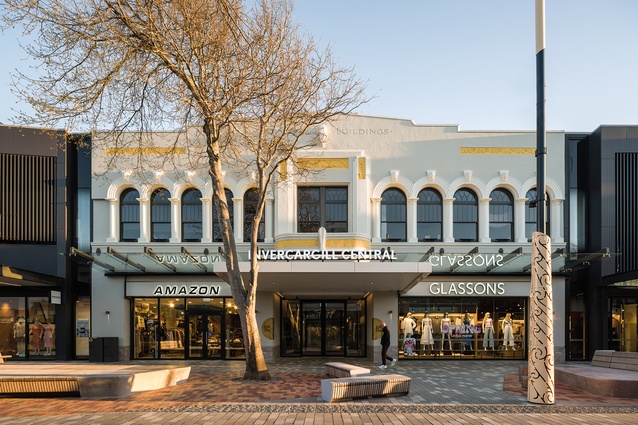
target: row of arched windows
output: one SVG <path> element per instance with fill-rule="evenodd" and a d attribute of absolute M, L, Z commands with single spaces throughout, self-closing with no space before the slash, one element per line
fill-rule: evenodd
<path fill-rule="evenodd" d="M 203 237 L 203 223 L 202 195 L 198 189 L 192 188 L 185 190 L 181 199 L 182 242 L 199 242 Z M 170 192 L 163 188 L 158 188 L 150 196 L 151 242 L 168 242 L 171 237 L 171 211 Z M 138 199 L 140 196 L 138 190 L 130 188 L 123 191 L 120 197 L 120 241 L 125 242 L 136 242 L 140 236 L 140 207 Z M 256 212 L 258 198 L 256 189 L 249 189 L 244 196 L 244 241 L 250 242 L 253 219 Z M 213 201 L 212 216 L 212 222 L 213 242 L 222 242 L 221 230 L 217 217 L 217 212 Z M 233 196 L 231 191 L 226 188 L 225 193 L 231 224 L 234 219 Z M 258 240 L 263 242 L 264 234 L 264 223 L 262 222 L 259 227 Z"/>
<path fill-rule="evenodd" d="M 417 226 L 417 236 L 419 241 L 430 241 L 434 242 L 443 240 L 443 198 L 437 190 L 430 188 L 425 188 L 418 193 L 416 214 Z M 391 188 L 384 191 L 381 197 L 381 232 L 383 241 L 398 242 L 407 240 L 407 198 L 402 190 L 395 188 Z M 462 188 L 455 193 L 452 214 L 454 240 L 461 242 L 478 242 L 478 228 L 479 200 L 475 192 L 468 188 Z M 512 195 L 508 190 L 498 188 L 491 192 L 489 207 L 489 236 L 492 242 L 514 242 L 514 200 Z M 525 214 L 525 236 L 530 241 L 532 233 L 536 228 L 536 210 L 534 206 L 536 199 L 536 189 L 532 189 L 526 193 Z M 549 230 L 549 221 L 546 225 Z"/>
<path fill-rule="evenodd" d="M 325 227 L 331 232 L 347 232 L 347 187 L 299 187 L 298 192 L 298 232 L 316 232 L 319 227 Z M 443 198 L 436 189 L 426 188 L 418 193 L 416 212 L 416 230 L 418 241 L 433 242 L 443 241 Z M 395 187 L 384 191 L 381 197 L 381 233 L 383 241 L 394 242 L 407 241 L 407 198 L 403 191 Z M 453 240 L 460 242 L 478 242 L 479 200 L 473 189 L 461 188 L 454 195 L 452 211 Z M 489 238 L 495 242 L 514 242 L 514 198 L 508 190 L 500 188 L 491 192 L 489 207 Z M 198 189 L 189 188 L 181 196 L 181 233 L 183 242 L 199 242 L 203 237 L 203 220 L 202 195 Z M 152 242 L 168 242 L 171 237 L 171 211 L 170 192 L 164 188 L 157 188 L 150 196 L 150 226 Z M 136 242 L 140 236 L 140 218 L 139 191 L 129 187 L 120 195 L 120 241 L 125 242 Z M 250 242 L 253 218 L 257 209 L 258 194 L 256 189 L 249 189 L 243 197 L 244 217 L 244 242 Z M 536 189 L 532 189 L 526 193 L 525 214 L 525 236 L 529 241 L 536 226 L 536 209 L 532 206 L 536 198 Z M 214 201 L 212 215 L 212 241 L 222 242 L 221 230 L 217 217 Z M 233 193 L 227 188 L 225 194 L 231 222 L 234 223 Z M 258 241 L 264 241 L 264 223 L 262 220 L 258 233 Z"/>

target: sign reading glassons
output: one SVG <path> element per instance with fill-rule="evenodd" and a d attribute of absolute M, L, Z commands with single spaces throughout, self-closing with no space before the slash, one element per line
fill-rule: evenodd
<path fill-rule="evenodd" d="M 471 295 L 480 296 L 505 295 L 505 284 L 502 282 L 431 282 L 429 285 L 429 290 L 432 295 Z"/>
<path fill-rule="evenodd" d="M 515 279 L 504 281 L 485 281 L 485 276 L 465 276 L 462 281 L 447 279 L 443 280 L 440 276 L 435 282 L 433 278 L 421 282 L 411 289 L 404 295 L 409 296 L 421 296 L 458 297 L 462 296 L 477 297 L 498 297 L 502 296 L 509 297 L 529 297 L 530 293 L 530 281 Z"/>
<path fill-rule="evenodd" d="M 169 282 L 165 283 L 151 282 L 137 282 L 127 282 L 126 291 L 126 296 L 133 297 L 207 297 L 230 296 L 230 289 L 228 284 L 223 283 L 185 282 Z"/>

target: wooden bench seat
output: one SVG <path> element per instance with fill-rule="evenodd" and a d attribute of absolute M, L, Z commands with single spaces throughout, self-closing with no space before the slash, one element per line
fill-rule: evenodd
<path fill-rule="evenodd" d="M 365 368 L 340 362 L 330 362 L 325 364 L 326 370 L 326 374 L 331 377 L 340 378 L 366 375 L 370 375 L 370 369 Z"/>
<path fill-rule="evenodd" d="M 0 364 L 3 363 L 5 363 L 4 359 L 12 358 L 12 356 L 10 355 L 2 355 L 1 351 L 0 353 Z"/>
<path fill-rule="evenodd" d="M 394 374 L 388 375 L 375 375 L 328 379 L 321 380 L 322 395 L 322 399 L 327 402 L 331 402 L 351 400 L 357 398 L 366 398 L 384 396 L 392 396 L 407 395 L 409 392 L 411 378 L 406 376 Z"/>

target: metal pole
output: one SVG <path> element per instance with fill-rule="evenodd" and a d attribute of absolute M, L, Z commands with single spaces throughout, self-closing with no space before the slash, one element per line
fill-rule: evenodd
<path fill-rule="evenodd" d="M 532 266 L 530 298 L 530 308 L 528 368 L 528 383 L 527 398 L 529 402 L 539 404 L 554 404 L 554 349 L 553 326 L 553 307 L 551 253 L 551 242 L 546 233 L 546 210 L 545 183 L 546 165 L 545 107 L 544 57 L 545 41 L 545 0 L 536 0 L 536 59 L 537 81 L 537 149 L 536 153 L 537 165 L 537 232 L 533 232 L 532 245 Z"/>
<path fill-rule="evenodd" d="M 545 86 L 544 63 L 545 39 L 545 0 L 536 0 L 536 76 L 537 82 L 536 86 L 537 98 L 537 147 L 536 151 L 537 171 L 537 231 L 543 233 L 547 233 L 546 224 L 546 198 L 545 194 L 546 178 L 546 158 L 547 154 L 546 143 L 545 116 Z"/>

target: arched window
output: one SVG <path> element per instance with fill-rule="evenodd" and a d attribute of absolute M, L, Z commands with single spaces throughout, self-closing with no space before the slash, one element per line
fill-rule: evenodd
<path fill-rule="evenodd" d="M 435 189 L 422 189 L 418 195 L 417 208 L 417 236 L 419 241 L 442 241 L 442 197 Z"/>
<path fill-rule="evenodd" d="M 528 241 L 532 241 L 532 233 L 537 230 L 537 192 L 535 188 L 528 191 L 526 195 L 525 212 L 525 235 Z M 546 192 L 545 200 L 546 234 L 550 236 L 550 222 L 549 209 L 550 199 L 548 194 Z"/>
<path fill-rule="evenodd" d="M 171 215 L 170 192 L 163 188 L 161 188 L 154 191 L 151 197 L 151 242 L 169 242 L 171 235 Z"/>
<path fill-rule="evenodd" d="M 182 240 L 185 242 L 197 242 L 202 240 L 202 211 L 201 192 L 196 189 L 187 189 L 182 196 L 181 208 L 182 206 Z"/>
<path fill-rule="evenodd" d="M 140 219 L 139 192 L 135 189 L 129 188 L 122 192 L 120 199 L 120 241 L 125 242 L 137 242 L 140 236 Z"/>
<path fill-rule="evenodd" d="M 502 189 L 496 189 L 490 193 L 491 200 L 489 206 L 489 234 L 492 242 L 512 242 L 514 239 L 514 205 L 513 198 L 509 191 Z"/>
<path fill-rule="evenodd" d="M 406 196 L 400 189 L 392 188 L 383 192 L 381 199 L 381 227 L 382 241 L 398 242 L 407 240 L 407 228 L 406 224 L 407 220 L 407 215 Z"/>
<path fill-rule="evenodd" d="M 460 189 L 454 194 L 453 213 L 453 236 L 455 241 L 464 242 L 474 242 L 478 241 L 478 200 L 476 195 L 471 189 Z"/>
<path fill-rule="evenodd" d="M 212 223 L 213 221 L 213 242 L 222 242 L 222 237 L 221 228 L 218 221 L 217 210 L 215 204 L 215 198 L 213 198 L 213 206 L 212 210 L 213 216 Z M 234 223 L 233 202 L 233 194 L 229 189 L 225 189 L 225 194 L 227 206 L 228 206 L 229 217 L 231 228 Z"/>
<path fill-rule="evenodd" d="M 244 204 L 244 242 L 251 242 L 251 233 L 254 217 L 256 213 L 258 204 L 258 191 L 256 188 L 252 188 L 245 192 L 243 204 Z M 258 237 L 258 242 L 264 242 L 265 229 L 264 218 L 262 214 L 262 219 L 259 224 Z"/>

